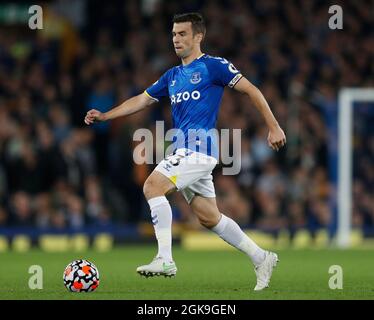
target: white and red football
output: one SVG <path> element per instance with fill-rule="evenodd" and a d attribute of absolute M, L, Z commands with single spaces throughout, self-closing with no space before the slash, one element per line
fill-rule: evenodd
<path fill-rule="evenodd" d="M 99 284 L 99 272 L 96 266 L 92 263 L 86 260 L 80 259 L 69 263 L 65 269 L 63 276 L 64 284 L 69 291 L 74 292 L 91 292 L 95 290 Z"/>

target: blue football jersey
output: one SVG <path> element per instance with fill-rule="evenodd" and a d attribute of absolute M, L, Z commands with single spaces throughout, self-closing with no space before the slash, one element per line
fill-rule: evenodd
<path fill-rule="evenodd" d="M 158 101 L 161 97 L 169 96 L 172 110 L 173 128 L 175 129 L 174 140 L 174 148 L 185 148 L 210 155 L 218 159 L 218 134 L 215 128 L 221 100 L 225 86 L 234 87 L 243 75 L 230 62 L 223 58 L 211 56 L 204 54 L 187 65 L 180 65 L 172 68 L 165 72 L 155 83 L 145 90 L 145 94 Z"/>

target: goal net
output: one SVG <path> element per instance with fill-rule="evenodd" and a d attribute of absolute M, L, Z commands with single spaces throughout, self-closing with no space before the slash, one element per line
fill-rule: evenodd
<path fill-rule="evenodd" d="M 353 139 L 356 134 L 360 134 L 355 126 L 355 121 L 356 117 L 360 117 L 360 121 L 366 129 L 365 133 L 369 134 L 367 141 L 370 142 L 368 154 L 370 158 L 370 148 L 374 148 L 374 140 L 373 133 L 374 123 L 372 122 L 374 111 L 374 88 L 344 88 L 340 90 L 338 98 L 339 111 L 338 116 L 338 170 L 337 193 L 337 218 L 336 243 L 338 247 L 344 248 L 350 246 L 350 237 L 352 229 L 353 205 L 354 166 L 354 161 L 360 161 L 360 155 L 354 158 L 354 148 Z M 363 165 L 369 166 L 368 172 L 373 170 L 374 160 L 372 157 L 369 163 L 363 161 Z M 360 108 L 356 107 L 364 104 L 365 110 L 372 110 L 364 115 L 360 115 Z M 364 190 L 374 195 L 374 186 L 371 184 L 371 190 Z M 370 182 L 368 186 L 362 188 L 370 188 Z M 357 136 L 359 140 L 362 137 Z"/>

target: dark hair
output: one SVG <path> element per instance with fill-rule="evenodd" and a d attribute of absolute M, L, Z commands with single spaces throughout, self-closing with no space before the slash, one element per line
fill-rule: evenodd
<path fill-rule="evenodd" d="M 201 14 L 196 12 L 193 12 L 189 13 L 175 14 L 173 18 L 173 23 L 191 22 L 192 26 L 193 34 L 202 33 L 204 37 L 205 36 L 206 30 L 205 22 Z"/>

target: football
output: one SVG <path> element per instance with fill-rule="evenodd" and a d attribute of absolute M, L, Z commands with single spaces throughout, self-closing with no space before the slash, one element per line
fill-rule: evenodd
<path fill-rule="evenodd" d="M 90 292 L 95 291 L 99 284 L 99 272 L 96 266 L 92 263 L 86 260 L 80 259 L 69 263 L 65 269 L 63 276 L 64 284 L 67 289 L 72 292 Z"/>

